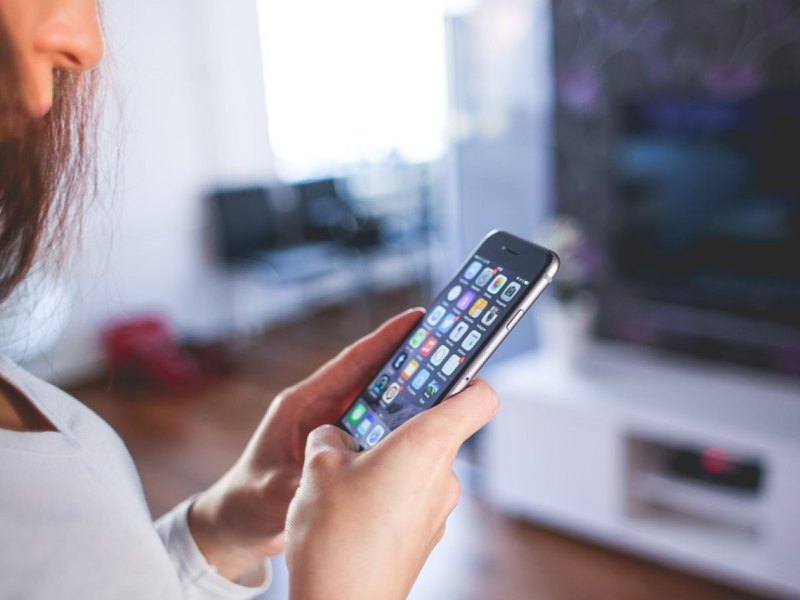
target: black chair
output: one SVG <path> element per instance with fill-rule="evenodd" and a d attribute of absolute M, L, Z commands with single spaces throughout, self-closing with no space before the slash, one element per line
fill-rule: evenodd
<path fill-rule="evenodd" d="M 381 224 L 379 219 L 363 214 L 347 196 L 344 181 L 340 179 L 325 178 L 296 183 L 291 187 L 297 191 L 303 215 L 303 232 L 306 239 L 320 241 L 332 241 L 346 247 L 365 250 L 381 244 Z"/>
<path fill-rule="evenodd" d="M 310 240 L 306 234 L 305 212 L 298 191 L 289 186 L 271 186 L 221 190 L 212 193 L 210 198 L 214 215 L 213 219 L 218 257 L 226 267 L 238 270 L 248 270 L 280 283 L 310 279 L 329 273 L 332 267 L 332 259 L 338 257 L 340 251 L 334 242 Z"/>

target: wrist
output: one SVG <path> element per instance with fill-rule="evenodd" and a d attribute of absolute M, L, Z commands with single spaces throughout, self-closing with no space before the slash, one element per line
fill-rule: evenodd
<path fill-rule="evenodd" d="M 222 576 L 231 581 L 250 584 L 259 577 L 263 581 L 264 576 L 263 557 L 245 547 L 227 528 L 215 509 L 214 505 L 205 494 L 201 494 L 192 504 L 187 515 L 190 532 L 198 548 L 207 562 Z"/>

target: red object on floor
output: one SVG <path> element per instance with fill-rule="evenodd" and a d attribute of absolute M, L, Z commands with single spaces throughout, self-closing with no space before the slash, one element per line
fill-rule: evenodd
<path fill-rule="evenodd" d="M 200 370 L 195 359 L 181 348 L 173 331 L 165 320 L 156 316 L 145 316 L 111 324 L 102 333 L 103 344 L 109 369 L 114 373 L 148 381 L 173 386 L 184 386 L 196 382 L 200 376 Z"/>

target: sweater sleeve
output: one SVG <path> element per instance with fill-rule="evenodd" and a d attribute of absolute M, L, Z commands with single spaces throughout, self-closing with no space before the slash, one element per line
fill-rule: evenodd
<path fill-rule="evenodd" d="M 208 563 L 194 541 L 188 526 L 188 512 L 194 498 L 189 498 L 161 517 L 155 524 L 157 530 L 175 566 L 186 600 L 209 600 L 213 599 L 234 600 L 249 600 L 265 592 L 271 583 L 272 573 L 269 559 L 265 559 L 265 582 L 257 587 L 249 587 L 230 581 L 219 574 L 213 566 Z"/>

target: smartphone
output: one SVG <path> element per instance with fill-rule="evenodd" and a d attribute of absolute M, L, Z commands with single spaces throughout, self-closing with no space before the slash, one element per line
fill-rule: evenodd
<path fill-rule="evenodd" d="M 390 432 L 414 416 L 464 389 L 551 281 L 559 268 L 559 260 L 555 252 L 496 229 L 486 236 L 431 305 L 423 318 L 342 416 L 337 425 L 354 436 L 362 449 L 372 447 Z"/>

